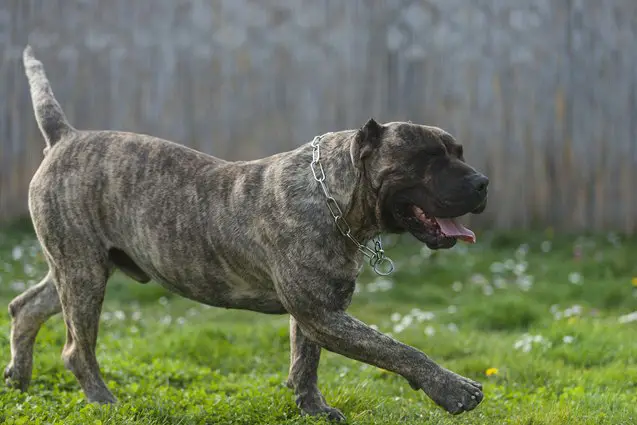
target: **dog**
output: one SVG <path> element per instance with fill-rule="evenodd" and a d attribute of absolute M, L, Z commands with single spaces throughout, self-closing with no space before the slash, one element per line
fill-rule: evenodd
<path fill-rule="evenodd" d="M 25 391 L 30 383 L 34 340 L 41 325 L 51 316 L 62 311 L 68 335 L 61 355 L 66 367 L 75 375 L 89 402 L 112 403 L 117 401 L 102 379 L 95 353 L 98 324 L 107 281 L 117 268 L 139 283 L 153 280 L 176 294 L 211 306 L 290 315 L 291 358 L 288 381 L 302 414 L 325 415 L 334 420 L 344 420 L 343 413 L 327 404 L 317 385 L 317 369 L 322 348 L 400 375 L 416 390 L 422 389 L 433 401 L 452 414 L 472 410 L 483 400 L 482 385 L 441 367 L 422 352 L 373 329 L 346 313 L 363 262 L 368 256 L 373 266 L 386 262 L 377 235 L 383 233 L 409 233 L 432 249 L 451 248 L 459 239 L 475 243 L 475 234 L 457 222 L 456 217 L 484 212 L 489 179 L 465 162 L 461 144 L 440 128 L 403 122 L 378 123 L 372 118 L 359 129 L 327 133 L 292 150 L 253 161 L 225 161 L 178 144 L 146 135 L 114 131 L 82 131 L 72 127 L 54 96 L 41 63 L 27 45 L 23 57 L 36 119 L 46 143 L 45 155 L 30 184 L 28 200 L 30 216 L 50 270 L 43 280 L 12 300 L 8 308 L 11 318 L 11 360 L 5 371 L 6 383 Z M 378 241 L 374 249 L 365 247 L 369 240 Z"/>

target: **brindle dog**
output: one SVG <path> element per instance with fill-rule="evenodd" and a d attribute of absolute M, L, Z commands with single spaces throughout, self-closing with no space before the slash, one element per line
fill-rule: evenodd
<path fill-rule="evenodd" d="M 73 372 L 90 402 L 109 403 L 117 401 L 103 381 L 95 354 L 98 323 L 107 281 L 116 268 L 139 282 L 154 281 L 182 296 L 212 306 L 248 310 L 270 314 L 290 314 L 291 358 L 288 383 L 303 414 L 326 414 L 333 419 L 344 419 L 341 412 L 327 404 L 316 383 L 321 348 L 403 375 L 414 389 L 421 389 L 438 404 L 453 414 L 474 409 L 483 398 L 480 384 L 441 367 L 422 352 L 373 329 L 346 313 L 363 258 L 356 245 L 337 231 L 325 197 L 310 168 L 314 148 L 308 143 L 290 151 L 253 161 L 228 162 L 164 140 L 145 135 L 112 131 L 82 131 L 72 128 L 54 97 L 42 65 L 27 45 L 23 56 L 36 118 L 47 145 L 44 158 L 29 187 L 29 210 L 50 271 L 43 280 L 10 302 L 9 311 L 12 318 L 11 361 L 4 374 L 8 383 L 25 391 L 31 380 L 33 347 L 38 330 L 49 317 L 62 311 L 66 325 L 67 339 L 62 354 L 65 366 Z M 488 179 L 464 162 L 462 148 L 450 134 L 438 128 L 403 122 L 380 124 L 371 119 L 360 129 L 325 134 L 320 142 L 321 165 L 326 175 L 325 183 L 341 209 L 355 239 L 364 243 L 380 232 L 408 232 L 432 248 L 450 248 L 459 238 L 473 241 L 474 235 L 453 218 L 485 210 Z"/>

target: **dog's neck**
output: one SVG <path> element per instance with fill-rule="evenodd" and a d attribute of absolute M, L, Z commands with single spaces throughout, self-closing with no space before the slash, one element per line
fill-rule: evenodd
<path fill-rule="evenodd" d="M 379 221 L 377 214 L 377 196 L 371 186 L 363 169 L 356 168 L 352 162 L 350 151 L 351 144 L 355 142 L 357 131 L 353 130 L 328 134 L 324 136 L 320 143 L 320 160 L 326 176 L 326 185 L 332 196 L 336 199 L 355 238 L 362 243 L 369 240 L 376 234 L 380 232 Z"/>

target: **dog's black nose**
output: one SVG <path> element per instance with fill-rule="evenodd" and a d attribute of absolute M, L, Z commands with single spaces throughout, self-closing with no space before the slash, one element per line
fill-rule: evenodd
<path fill-rule="evenodd" d="M 469 181 L 473 189 L 478 193 L 482 193 L 486 191 L 489 183 L 489 179 L 485 175 L 477 173 L 469 177 Z"/>

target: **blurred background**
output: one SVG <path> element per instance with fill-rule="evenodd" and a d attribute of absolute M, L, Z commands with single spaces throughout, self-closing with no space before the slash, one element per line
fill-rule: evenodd
<path fill-rule="evenodd" d="M 225 159 L 251 159 L 295 147 L 324 132 L 360 127 L 370 116 L 380 121 L 405 120 L 443 127 L 465 144 L 468 160 L 491 177 L 491 203 L 483 217 L 473 218 L 473 227 L 496 229 L 552 227 L 560 231 L 598 230 L 634 233 L 637 223 L 637 58 L 637 2 L 631 0 L 297 0 L 5 0 L 0 3 L 0 221 L 25 215 L 28 182 L 41 160 L 44 143 L 35 122 L 21 60 L 22 49 L 29 41 L 44 64 L 56 95 L 74 126 L 84 129 L 114 129 L 142 132 L 177 141 Z"/>

